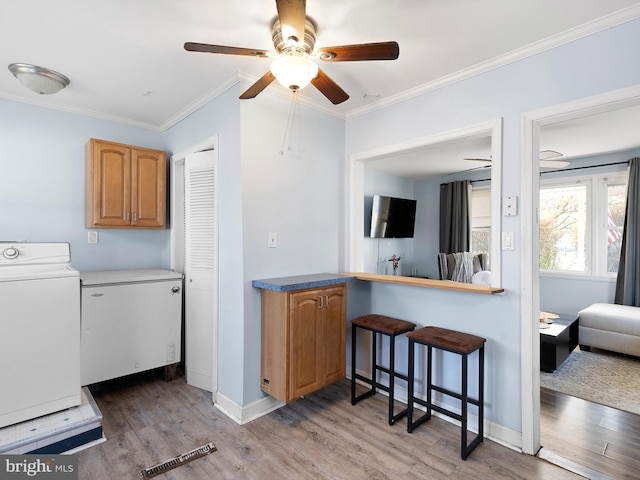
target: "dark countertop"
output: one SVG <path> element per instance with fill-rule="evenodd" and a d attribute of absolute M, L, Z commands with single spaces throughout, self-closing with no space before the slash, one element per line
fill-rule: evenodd
<path fill-rule="evenodd" d="M 276 291 L 289 291 L 328 286 L 346 283 L 355 279 L 354 276 L 339 274 L 320 273 L 316 274 L 311 274 L 267 279 L 257 280 L 253 280 L 252 286 L 258 288 Z"/>

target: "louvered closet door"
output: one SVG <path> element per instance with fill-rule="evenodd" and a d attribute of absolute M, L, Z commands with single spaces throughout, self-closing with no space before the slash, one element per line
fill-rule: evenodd
<path fill-rule="evenodd" d="M 216 358 L 214 352 L 214 326 L 217 322 L 218 303 L 217 298 L 218 285 L 217 258 L 217 152 L 211 150 L 186 156 L 185 161 L 185 291 L 186 377 L 189 384 L 208 391 L 213 391 L 214 362 Z"/>

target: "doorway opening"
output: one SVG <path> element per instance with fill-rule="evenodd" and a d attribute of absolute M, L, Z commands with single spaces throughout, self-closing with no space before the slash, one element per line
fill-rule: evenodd
<path fill-rule="evenodd" d="M 640 86 L 634 86 L 528 113 L 523 116 L 522 158 L 524 166 L 521 173 L 522 195 L 522 205 L 521 234 L 522 238 L 531 240 L 522 242 L 521 268 L 522 276 L 521 306 L 522 320 L 521 362 L 522 374 L 522 448 L 524 452 L 533 455 L 537 453 L 541 446 L 540 431 L 540 354 L 539 328 L 540 302 L 539 264 L 539 236 L 538 213 L 540 180 L 539 176 L 540 170 L 539 153 L 541 146 L 541 131 L 547 126 L 640 105 Z"/>

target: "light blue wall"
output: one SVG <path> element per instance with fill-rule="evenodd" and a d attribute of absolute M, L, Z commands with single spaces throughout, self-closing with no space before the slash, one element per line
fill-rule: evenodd
<path fill-rule="evenodd" d="M 627 23 L 434 91 L 397 105 L 347 120 L 346 156 L 503 117 L 503 173 L 502 195 L 521 196 L 521 117 L 525 112 L 636 84 L 640 78 L 640 57 L 635 46 L 640 42 L 640 19 Z M 389 313 L 422 325 L 431 324 L 462 329 L 487 338 L 487 419 L 517 432 L 521 431 L 520 316 L 520 282 L 521 270 L 519 242 L 531 242 L 517 237 L 515 251 L 502 252 L 502 281 L 506 295 L 479 298 L 472 294 L 424 290 L 384 284 L 356 287 L 372 295 L 354 293 L 350 300 L 350 315 L 375 309 L 380 313 Z M 521 232 L 520 216 L 501 218 L 502 231 Z"/>
<path fill-rule="evenodd" d="M 365 238 L 363 248 L 365 272 L 385 274 L 393 274 L 393 268 L 389 259 L 394 255 L 402 257 L 398 267 L 398 274 L 409 276 L 415 266 L 414 253 L 414 242 L 420 241 L 417 235 L 413 238 L 399 239 L 389 239 L 369 238 L 372 199 L 373 195 L 381 195 L 402 198 L 415 199 L 414 180 L 378 172 L 365 167 L 365 182 L 364 186 L 365 202 L 365 217 Z M 416 219 L 421 216 L 423 209 L 422 203 L 418 202 L 416 208 Z"/>
<path fill-rule="evenodd" d="M 90 137 L 153 148 L 165 149 L 161 133 L 87 117 L 0 99 L 0 241 L 67 242 L 71 244 L 72 265 L 81 271 L 135 268 L 165 268 L 169 266 L 168 247 L 168 231 L 99 229 L 99 245 L 88 245 L 87 230 L 84 226 L 85 145 Z"/>
<path fill-rule="evenodd" d="M 242 160 L 242 206 L 243 234 L 242 238 L 245 304 L 244 366 L 243 405 L 265 395 L 260 390 L 260 291 L 251 286 L 251 280 L 303 274 L 340 271 L 341 227 L 343 220 L 343 192 L 344 120 L 299 105 L 293 126 L 285 141 L 285 133 L 291 102 L 272 95 L 260 95 L 254 100 L 241 102 Z M 267 248 L 267 232 L 277 232 L 278 248 Z"/>

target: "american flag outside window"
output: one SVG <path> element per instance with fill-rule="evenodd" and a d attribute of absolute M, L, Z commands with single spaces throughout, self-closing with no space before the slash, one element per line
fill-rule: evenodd
<path fill-rule="evenodd" d="M 622 238 L 622 233 L 618 226 L 616 225 L 611 213 L 608 209 L 608 223 L 607 238 L 607 242 L 609 245 L 613 243 Z"/>

